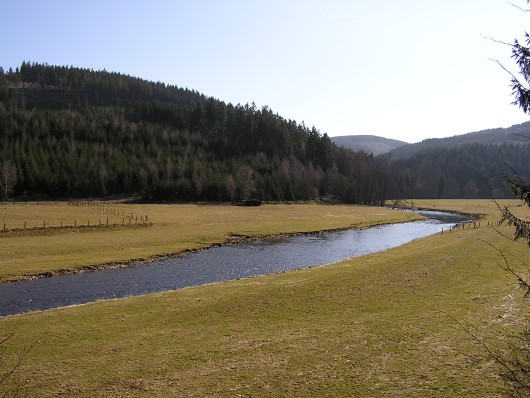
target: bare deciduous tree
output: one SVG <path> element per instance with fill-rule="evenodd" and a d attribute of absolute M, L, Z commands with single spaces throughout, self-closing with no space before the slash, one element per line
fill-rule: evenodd
<path fill-rule="evenodd" d="M 251 167 L 247 166 L 241 166 L 236 172 L 235 178 L 237 190 L 239 194 L 239 198 L 242 200 L 248 200 L 252 194 L 254 190 L 254 186 L 253 171 Z"/>
<path fill-rule="evenodd" d="M 232 175 L 229 175 L 226 180 L 226 189 L 231 201 L 233 201 L 235 200 L 236 192 L 236 186 L 235 181 Z"/>
<path fill-rule="evenodd" d="M 16 169 L 15 165 L 10 162 L 12 161 L 7 160 L 3 160 L 0 166 L 0 182 L 1 194 L 2 200 L 9 200 L 9 196 L 13 191 L 14 186 L 16 182 Z"/>

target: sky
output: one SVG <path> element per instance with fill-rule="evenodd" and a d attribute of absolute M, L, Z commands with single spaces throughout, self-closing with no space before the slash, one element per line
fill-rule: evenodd
<path fill-rule="evenodd" d="M 523 40 L 530 15 L 513 6 L 528 7 L 522 0 L 400 0 L 26 0 L 0 0 L 0 65 L 6 70 L 18 67 L 24 61 L 111 71 L 191 89 L 234 105 L 254 102 L 257 107 L 267 106 L 284 118 L 295 120 L 330 136 L 371 134 L 413 143 L 429 138 L 447 137 L 490 128 L 507 127 L 530 120 L 529 116 L 512 103 L 510 76 L 497 62 L 516 74 L 509 46 L 500 42 L 512 43 L 515 38 Z"/>

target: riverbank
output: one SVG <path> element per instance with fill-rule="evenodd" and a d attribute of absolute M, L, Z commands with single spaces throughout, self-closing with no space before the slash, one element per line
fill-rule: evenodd
<path fill-rule="evenodd" d="M 475 228 L 431 236 L 391 250 L 321 267 L 146 296 L 109 301 L 0 319 L 0 328 L 5 332 L 17 327 L 7 352 L 15 354 L 36 343 L 15 374 L 34 394 L 42 397 L 63 395 L 80 397 L 115 396 L 231 397 L 235 396 L 434 397 L 502 396 L 502 387 L 494 361 L 454 320 L 466 325 L 493 349 L 505 348 L 499 337 L 515 330 L 525 313 L 512 276 L 499 267 L 499 254 L 490 244 L 501 247 L 519 258 L 527 258 L 528 247 L 505 240 L 494 228 Z M 483 220 L 498 220 L 494 210 L 484 211 L 480 205 Z M 510 228 L 499 227 L 501 232 L 510 235 Z"/>
<path fill-rule="evenodd" d="M 90 202 L 90 206 L 74 206 L 67 203 L 11 204 L 0 206 L 0 224 L 5 225 L 8 232 L 0 237 L 0 282 L 90 271 L 101 269 L 127 267 L 210 247 L 259 239 L 365 227 L 390 223 L 404 222 L 420 218 L 420 216 L 377 207 L 336 205 L 302 204 L 288 205 L 284 204 L 243 207 L 227 205 L 150 205 Z M 9 227 L 16 232 L 9 234 Z M 136 219 L 140 221 L 140 225 L 135 224 Z M 80 227 L 82 219 L 85 225 Z"/>

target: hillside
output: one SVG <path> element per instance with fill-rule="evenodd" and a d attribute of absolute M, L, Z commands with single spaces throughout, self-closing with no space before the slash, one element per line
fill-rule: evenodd
<path fill-rule="evenodd" d="M 421 151 L 428 149 L 456 147 L 467 144 L 499 144 L 517 142 L 528 143 L 530 140 L 530 121 L 524 123 L 512 126 L 508 128 L 497 128 L 484 130 L 476 132 L 444 138 L 436 138 L 424 140 L 418 143 L 401 146 L 390 151 L 389 154 L 392 158 L 408 158 Z"/>
<path fill-rule="evenodd" d="M 355 151 L 363 151 L 369 154 L 378 155 L 386 153 L 394 149 L 404 145 L 408 145 L 408 143 L 402 141 L 371 135 L 352 135 L 348 136 L 343 136 L 331 137 L 331 140 L 337 145 Z"/>
<path fill-rule="evenodd" d="M 394 195 L 398 197 L 415 198 L 493 198 L 508 198 L 512 196 L 506 187 L 504 181 L 506 176 L 516 174 L 523 176 L 530 176 L 530 143 L 507 142 L 505 143 L 474 143 L 442 147 L 429 148 L 421 150 L 407 158 L 399 159 L 388 159 L 391 165 L 392 179 L 395 183 L 394 189 Z"/>
<path fill-rule="evenodd" d="M 382 204 L 386 195 L 385 179 L 376 160 L 366 154 L 354 152 L 335 146 L 328 136 L 295 121 L 281 117 L 266 106 L 260 109 L 253 105 L 233 105 L 194 91 L 112 72 L 23 62 L 20 68 L 5 72 L 0 67 L 0 127 L 3 143 L 0 152 L 0 164 L 6 172 L 2 185 L 7 186 L 0 199 L 74 198 L 139 196 L 146 201 L 237 201 L 251 198 L 278 201 L 307 200 L 331 195 L 346 202 Z"/>
<path fill-rule="evenodd" d="M 391 164 L 394 175 L 393 180 L 400 181 L 397 196 L 421 198 L 500 198 L 512 196 L 504 184 L 505 176 L 517 174 L 523 176 L 530 176 L 530 165 L 528 161 L 530 152 L 530 121 L 507 128 L 497 128 L 441 139 L 431 139 L 397 148 L 385 155 Z"/>

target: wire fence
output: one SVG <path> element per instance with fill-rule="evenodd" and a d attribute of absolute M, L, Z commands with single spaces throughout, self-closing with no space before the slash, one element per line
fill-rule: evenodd
<path fill-rule="evenodd" d="M 97 217 L 81 215 L 78 217 L 69 217 L 53 219 L 53 215 L 44 220 L 4 221 L 0 221 L 0 232 L 6 233 L 12 231 L 37 230 L 70 229 L 102 228 L 109 227 L 144 226 L 151 225 L 148 215 L 143 214 L 139 214 L 110 206 L 108 204 L 85 201 L 71 201 L 67 204 L 71 206 L 95 210 L 101 214 Z M 27 202 L 10 202 L 10 204 L 18 204 L 26 206 Z"/>

